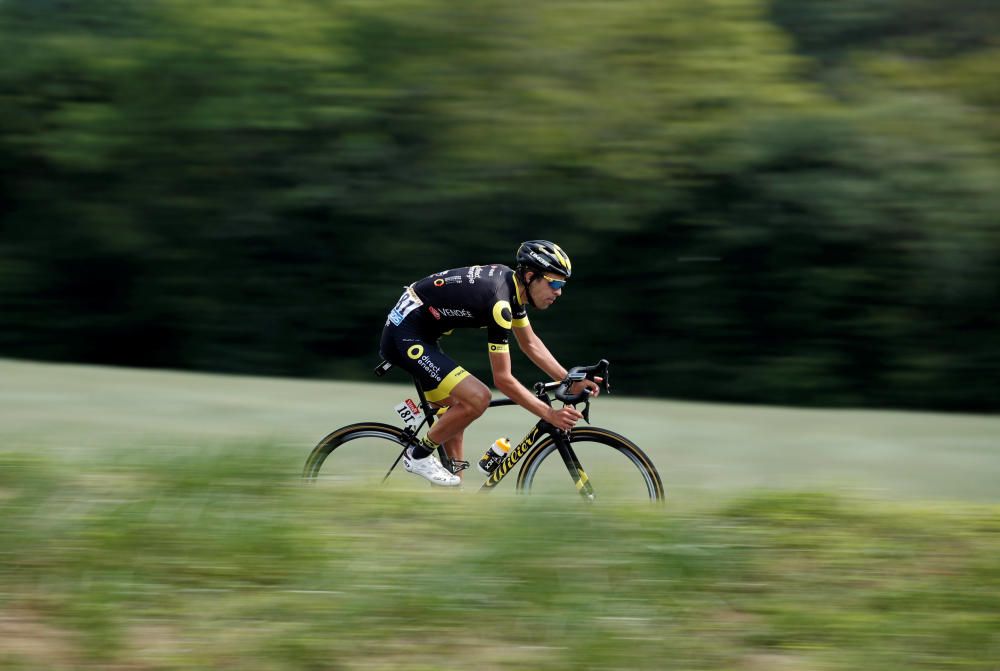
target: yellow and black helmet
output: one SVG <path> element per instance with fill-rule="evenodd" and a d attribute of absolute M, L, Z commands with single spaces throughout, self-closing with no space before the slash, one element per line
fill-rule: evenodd
<path fill-rule="evenodd" d="M 544 240 L 530 240 L 522 243 L 516 252 L 516 261 L 518 266 L 532 268 L 538 270 L 555 272 L 569 278 L 571 274 L 571 263 L 569 257 L 559 246 L 552 242 Z"/>

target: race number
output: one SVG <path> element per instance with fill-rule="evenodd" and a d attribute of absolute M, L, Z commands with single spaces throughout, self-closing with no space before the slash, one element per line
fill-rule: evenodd
<path fill-rule="evenodd" d="M 411 287 L 407 287 L 396 304 L 390 312 L 388 318 L 394 325 L 399 326 L 408 314 L 417 308 L 424 304 Z"/>
<path fill-rule="evenodd" d="M 406 399 L 403 403 L 401 403 L 394 408 L 397 413 L 406 424 L 413 428 L 417 428 L 423 421 L 423 413 L 421 409 L 415 402 L 410 399 Z"/>

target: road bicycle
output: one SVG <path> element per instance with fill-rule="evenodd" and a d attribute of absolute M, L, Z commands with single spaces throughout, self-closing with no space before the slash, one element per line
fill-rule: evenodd
<path fill-rule="evenodd" d="M 539 420 L 508 453 L 481 485 L 480 492 L 490 492 L 520 465 L 516 480 L 516 491 L 523 493 L 560 493 L 574 489 L 586 500 L 641 498 L 660 502 L 664 496 L 662 481 L 650 458 L 634 443 L 618 433 L 594 426 L 578 426 L 569 431 L 561 430 L 544 420 Z M 397 468 L 407 447 L 414 443 L 419 432 L 426 425 L 430 426 L 445 409 L 438 409 L 428 402 L 420 385 L 414 377 L 418 401 L 407 399 L 394 408 L 403 422 L 402 427 L 380 422 L 361 422 L 342 427 L 323 438 L 307 458 L 303 474 L 307 481 L 387 486 L 395 482 L 411 485 L 422 480 Z M 609 362 L 602 359 L 597 365 L 572 367 L 564 380 L 533 385 L 533 394 L 551 407 L 554 398 L 571 407 L 584 403 L 583 418 L 590 424 L 590 391 L 585 389 L 576 394 L 569 393 L 573 383 L 586 379 L 596 380 L 604 392 L 610 393 Z M 453 460 L 441 447 L 437 453 L 443 465 L 456 474 L 468 468 L 468 462 Z M 490 401 L 489 408 L 515 405 L 515 401 L 503 397 Z M 383 376 L 392 368 L 392 363 L 383 360 L 375 370 L 376 375 Z"/>

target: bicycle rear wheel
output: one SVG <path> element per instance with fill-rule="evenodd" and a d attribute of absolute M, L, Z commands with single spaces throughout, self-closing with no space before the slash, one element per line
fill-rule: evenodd
<path fill-rule="evenodd" d="M 579 427 L 572 430 L 569 437 L 570 443 L 597 501 L 623 502 L 653 500 L 658 502 L 664 498 L 662 481 L 652 461 L 639 447 L 620 434 L 596 427 Z M 552 437 L 548 436 L 526 456 L 518 476 L 517 491 L 533 494 L 549 494 L 562 496 L 579 488 L 567 472 L 567 468 Z"/>
<path fill-rule="evenodd" d="M 303 472 L 303 478 L 316 484 L 366 488 L 380 486 L 404 489 L 420 489 L 422 481 L 406 473 L 399 462 L 390 476 L 385 478 L 407 443 L 407 434 L 397 427 L 379 422 L 363 422 L 343 427 L 324 437 L 308 456 Z"/>

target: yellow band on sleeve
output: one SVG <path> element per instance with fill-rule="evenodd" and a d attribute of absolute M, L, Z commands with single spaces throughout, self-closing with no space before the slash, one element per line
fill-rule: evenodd
<path fill-rule="evenodd" d="M 488 351 L 491 353 L 505 353 L 509 352 L 509 344 L 502 344 L 488 343 Z"/>
<path fill-rule="evenodd" d="M 517 328 L 523 328 L 529 326 L 530 324 L 529 320 L 527 316 L 520 318 L 515 318 L 513 321 L 513 326 Z"/>

